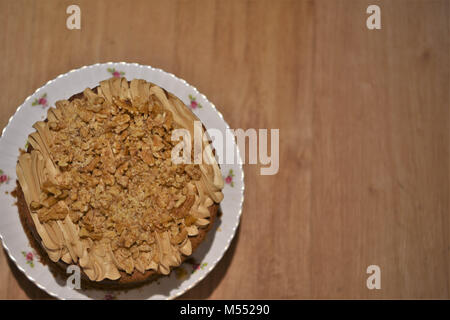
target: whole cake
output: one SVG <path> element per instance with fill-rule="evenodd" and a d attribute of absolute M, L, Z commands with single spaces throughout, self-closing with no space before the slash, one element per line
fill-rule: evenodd
<path fill-rule="evenodd" d="M 139 284 L 160 275 L 167 275 L 193 252 L 203 239 L 217 214 L 219 204 L 222 200 L 223 178 L 208 141 L 202 141 L 204 149 L 212 151 L 202 153 L 209 161 L 176 164 L 171 160 L 172 150 L 181 141 L 172 141 L 172 132 L 176 129 L 188 129 L 192 140 L 194 136 L 194 121 L 200 121 L 178 98 L 152 83 L 139 79 L 112 78 L 101 82 L 93 89 L 88 88 L 66 100 L 55 102 L 55 108 L 48 109 L 47 120 L 34 123 L 35 132 L 28 136 L 28 149 L 20 155 L 16 168 L 18 180 L 17 194 L 19 211 L 26 233 L 53 269 L 65 274 L 67 266 L 75 264 L 80 267 L 84 280 L 97 286 L 127 286 Z"/>

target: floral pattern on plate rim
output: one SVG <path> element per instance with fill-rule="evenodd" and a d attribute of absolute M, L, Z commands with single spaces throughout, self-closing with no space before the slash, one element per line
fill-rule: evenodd
<path fill-rule="evenodd" d="M 203 270 L 208 264 L 207 262 L 204 262 L 200 264 L 193 264 L 192 267 L 193 269 L 192 274 L 193 274 L 199 270 Z"/>
<path fill-rule="evenodd" d="M 32 252 L 31 251 L 27 252 L 26 251 L 22 251 L 22 255 L 25 257 L 26 261 L 26 263 L 32 267 L 33 269 L 34 267 L 34 256 Z"/>
<path fill-rule="evenodd" d="M 0 169 L 0 185 L 4 183 L 8 184 L 6 183 L 8 183 L 10 178 L 9 177 L 8 175 L 3 172 L 4 171 Z"/>
<path fill-rule="evenodd" d="M 32 106 L 36 106 L 39 105 L 43 107 L 44 108 L 48 106 L 47 93 L 45 93 L 39 98 L 35 98 L 32 103 Z"/>
<path fill-rule="evenodd" d="M 194 261 L 186 261 L 187 263 L 191 264 L 192 268 L 192 270 L 191 274 L 193 274 L 199 270 L 203 270 L 208 264 L 207 262 L 199 263 L 198 263 Z M 182 265 L 174 270 L 175 272 L 176 278 L 180 280 L 184 280 L 188 276 L 188 272 L 186 270 Z"/>
<path fill-rule="evenodd" d="M 120 78 L 120 77 L 125 75 L 125 72 L 117 70 L 114 68 L 107 68 L 107 71 L 113 75 L 113 77 Z"/>
<path fill-rule="evenodd" d="M 202 108 L 203 106 L 199 103 L 196 101 L 196 97 L 192 96 L 194 95 L 189 94 L 188 96 L 190 101 L 189 107 L 194 110 L 198 108 Z"/>
<path fill-rule="evenodd" d="M 233 178 L 235 176 L 233 170 L 234 169 L 230 169 L 228 174 L 225 178 L 224 176 L 225 182 L 225 183 L 231 185 L 229 186 L 234 187 L 234 183 Z"/>
<path fill-rule="evenodd" d="M 104 300 L 117 300 L 117 295 L 111 292 L 107 292 L 104 296 Z"/>

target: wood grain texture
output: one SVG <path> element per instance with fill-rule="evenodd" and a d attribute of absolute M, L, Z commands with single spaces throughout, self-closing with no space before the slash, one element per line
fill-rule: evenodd
<path fill-rule="evenodd" d="M 364 0 L 306 1 L 77 1 L 82 11 L 81 31 L 67 31 L 65 9 L 72 1 L 42 1 L 0 0 L 0 69 L 4 78 L 0 83 L 0 127 L 4 127 L 10 117 L 27 96 L 47 81 L 74 68 L 99 62 L 114 61 L 136 62 L 161 68 L 187 80 L 213 101 L 233 128 L 280 128 L 280 170 L 276 176 L 260 176 L 260 165 L 246 165 L 246 198 L 240 229 L 228 252 L 211 274 L 181 298 L 235 298 L 239 299 L 262 298 L 450 298 L 450 189 L 449 38 L 450 3 L 446 1 L 368 1 Z M 0 299 L 49 298 L 22 275 L 2 251 L 0 255 Z M 371 31 L 366 28 L 366 8 L 370 3 L 381 6 L 382 29 Z M 366 268 L 373 264 L 380 265 L 382 290 L 368 290 Z"/>

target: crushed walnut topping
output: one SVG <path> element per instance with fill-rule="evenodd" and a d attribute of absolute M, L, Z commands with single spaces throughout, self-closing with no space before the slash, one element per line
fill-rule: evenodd
<path fill-rule="evenodd" d="M 56 110 L 61 117 L 48 122 L 48 126 L 52 143 L 49 147 L 52 160 L 62 173 L 53 181 L 46 181 L 41 189 L 40 202 L 31 202 L 31 208 L 37 212 L 39 221 L 43 223 L 53 220 L 64 220 L 68 214 L 72 222 L 78 226 L 80 238 L 110 244 L 117 266 L 130 274 L 136 266 L 139 271 L 146 270 L 142 261 L 152 257 L 156 243 L 155 234 L 171 234 L 170 243 L 179 245 L 187 238 L 188 232 L 186 228 L 192 225 L 196 220 L 189 212 L 195 201 L 195 183 L 201 179 L 201 172 L 198 165 L 184 164 L 175 165 L 171 161 L 171 151 L 175 144 L 171 139 L 172 132 L 177 126 L 170 111 L 164 109 L 158 99 L 149 99 L 145 103 L 138 99 L 114 97 L 108 101 L 90 89 L 86 89 L 83 96 L 72 101 L 60 101 L 56 103 Z"/>

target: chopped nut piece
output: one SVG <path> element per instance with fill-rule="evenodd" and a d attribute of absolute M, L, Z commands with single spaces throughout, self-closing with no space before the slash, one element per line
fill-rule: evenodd
<path fill-rule="evenodd" d="M 82 171 L 87 172 L 92 172 L 97 165 L 101 160 L 101 158 L 99 157 L 95 157 L 90 161 L 88 165 L 83 168 L 82 167 Z"/>
<path fill-rule="evenodd" d="M 152 138 L 152 150 L 153 152 L 157 152 L 161 150 L 164 146 L 163 142 L 161 137 L 157 135 L 154 135 Z"/>
<path fill-rule="evenodd" d="M 53 205 L 57 203 L 57 201 L 58 201 L 56 197 L 51 196 L 47 198 L 46 199 L 41 201 L 41 203 L 44 207 L 49 208 L 53 206 Z"/>
<path fill-rule="evenodd" d="M 58 126 L 58 122 L 54 121 L 49 121 L 48 124 L 50 129 L 56 131 L 60 129 L 59 124 Z"/>
<path fill-rule="evenodd" d="M 186 201 L 186 196 L 183 196 L 179 199 L 178 199 L 174 206 L 176 207 L 174 208 L 177 208 Z"/>
<path fill-rule="evenodd" d="M 189 214 L 189 216 L 188 214 L 185 218 L 185 222 L 186 226 L 190 226 L 195 223 L 197 219 L 193 216 Z"/>
<path fill-rule="evenodd" d="M 146 164 L 150 165 L 154 165 L 155 161 L 154 156 L 153 158 L 152 152 L 148 150 L 145 150 L 140 153 L 141 160 L 142 159 Z"/>
<path fill-rule="evenodd" d="M 40 209 L 42 206 L 43 205 L 38 202 L 34 201 L 33 200 L 30 204 L 31 209 L 34 210 Z"/>
<path fill-rule="evenodd" d="M 112 118 L 112 122 L 111 123 L 114 127 L 125 124 L 126 123 L 130 122 L 130 116 L 127 114 L 121 114 Z"/>
<path fill-rule="evenodd" d="M 89 133 L 89 129 L 86 127 L 81 127 L 80 129 L 80 133 L 81 137 L 85 138 L 87 137 Z"/>
<path fill-rule="evenodd" d="M 56 196 L 60 195 L 62 191 L 58 188 L 58 186 L 47 180 L 47 181 L 44 182 L 42 186 L 42 189 L 44 192 L 52 194 Z"/>
<path fill-rule="evenodd" d="M 194 203 L 195 199 L 195 196 L 193 195 L 188 195 L 186 198 L 186 199 L 180 207 L 176 208 L 174 208 L 173 213 L 174 216 L 178 218 L 181 218 L 187 215 L 189 212 Z"/>
<path fill-rule="evenodd" d="M 127 188 L 128 184 L 129 178 L 126 176 L 119 176 L 117 179 L 117 181 L 121 186 L 125 188 L 126 186 Z"/>
<path fill-rule="evenodd" d="M 43 208 L 38 210 L 38 217 L 40 222 L 42 223 L 46 222 L 50 220 L 60 220 L 64 219 L 69 212 L 69 210 L 67 206 L 63 201 L 60 201 L 48 209 L 47 208 Z"/>
<path fill-rule="evenodd" d="M 195 180 L 199 180 L 201 176 L 201 172 L 197 165 L 188 164 L 185 168 L 186 173 L 190 176 L 191 179 Z"/>
<path fill-rule="evenodd" d="M 86 122 L 86 123 L 91 121 L 93 117 L 93 113 L 89 111 L 85 110 L 81 110 L 78 114 L 81 119 L 85 122 Z"/>

